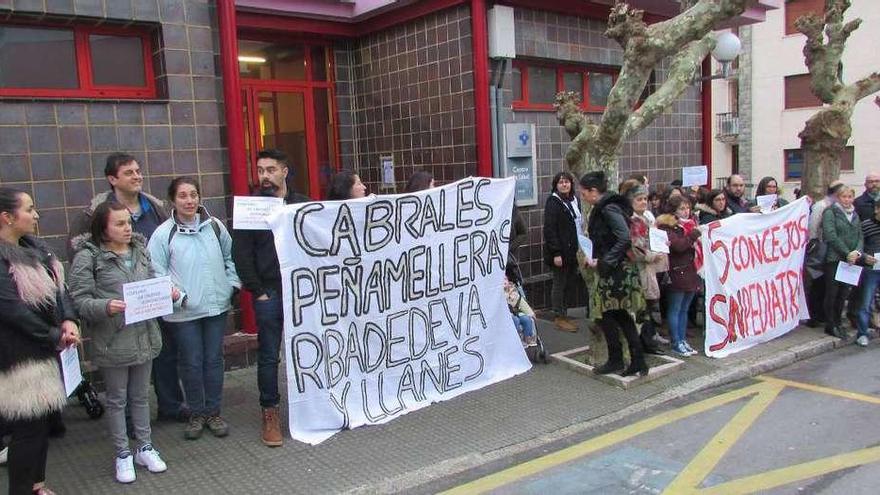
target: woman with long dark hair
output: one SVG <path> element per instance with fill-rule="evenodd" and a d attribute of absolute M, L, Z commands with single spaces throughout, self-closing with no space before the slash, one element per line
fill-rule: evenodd
<path fill-rule="evenodd" d="M 344 200 L 362 198 L 366 195 L 366 187 L 357 174 L 349 170 L 341 170 L 332 176 L 329 185 L 326 199 L 331 200 Z"/>
<path fill-rule="evenodd" d="M 700 201 L 694 208 L 694 212 L 700 225 L 703 225 L 732 216 L 733 212 L 727 206 L 727 197 L 723 189 L 714 189 L 703 194 Z"/>
<path fill-rule="evenodd" d="M 588 259 L 587 264 L 596 271 L 590 297 L 590 316 L 600 327 L 604 334 L 608 351 L 608 361 L 594 370 L 599 374 L 610 374 L 623 370 L 622 376 L 638 375 L 645 376 L 649 371 L 636 323 L 638 316 L 646 310 L 646 302 L 640 281 L 638 267 L 628 258 L 632 245 L 629 219 L 634 214 L 630 202 L 624 197 L 608 190 L 608 181 L 603 170 L 586 173 L 580 180 L 582 199 L 592 206 L 588 221 L 588 233 L 593 245 L 593 259 Z M 626 340 L 630 354 L 630 364 L 624 369 L 623 355 L 619 337 L 622 332 Z"/>
<path fill-rule="evenodd" d="M 553 177 L 551 193 L 545 204 L 543 232 L 544 238 L 544 260 L 553 272 L 551 302 L 557 328 L 564 331 L 576 332 L 577 328 L 567 314 L 566 294 L 572 294 L 580 282 L 577 263 L 578 241 L 577 236 L 582 220 L 580 203 L 574 191 L 575 184 L 573 175 L 568 172 L 559 172 Z"/>
<path fill-rule="evenodd" d="M 687 343 L 686 334 L 689 308 L 701 286 L 695 263 L 696 255 L 695 243 L 702 234 L 691 219 L 691 203 L 685 196 L 677 196 L 670 199 L 666 206 L 666 213 L 657 218 L 657 227 L 666 231 L 669 241 L 669 272 L 671 283 L 667 292 L 667 317 L 673 352 L 680 356 L 691 356 L 698 353 Z"/>
<path fill-rule="evenodd" d="M 761 178 L 755 190 L 755 197 L 773 194 L 779 194 L 779 189 L 778 184 L 775 178 L 768 176 Z M 772 207 L 773 210 L 787 205 L 789 202 L 780 196 L 777 196 L 777 200 Z M 753 206 L 757 205 L 757 201 L 753 201 Z"/>
<path fill-rule="evenodd" d="M 34 494 L 49 495 L 54 492 L 45 487 L 46 462 L 49 444 L 49 415 L 61 410 L 67 400 L 57 359 L 57 351 L 80 342 L 78 323 L 73 305 L 66 291 L 62 266 L 55 256 L 34 235 L 39 217 L 32 198 L 24 191 L 3 187 L 0 191 L 0 344 L 0 423 L 11 437 L 8 448 L 9 494 L 14 495 Z"/>

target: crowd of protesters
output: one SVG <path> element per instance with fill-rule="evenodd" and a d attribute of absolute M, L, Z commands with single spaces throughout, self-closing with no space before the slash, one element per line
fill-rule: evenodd
<path fill-rule="evenodd" d="M 136 481 L 136 464 L 155 474 L 168 469 L 152 439 L 149 391 L 151 381 L 157 398 L 157 420 L 184 422 L 182 437 L 196 441 L 207 430 L 216 437 L 227 436 L 231 428 L 222 417 L 223 341 L 236 293 L 244 287 L 252 296 L 258 331 L 257 383 L 262 416 L 261 441 L 269 447 L 283 444 L 278 377 L 283 333 L 281 273 L 271 230 L 229 230 L 202 204 L 199 183 L 188 176 L 172 179 L 165 201 L 143 192 L 144 179 L 135 156 L 114 152 L 104 167 L 111 189 L 96 196 L 71 229 L 69 278 L 57 258 L 34 236 L 39 215 L 29 193 L 0 187 L 0 341 L 0 442 L 7 438 L 10 494 L 51 494 L 44 481 L 50 432 L 66 399 L 57 362 L 57 351 L 81 342 L 81 328 L 92 341 L 90 359 L 99 369 L 104 381 L 108 438 L 114 452 L 115 479 L 124 484 Z M 596 372 L 647 375 L 647 354 L 662 353 L 665 344 L 679 357 L 697 354 L 686 338 L 690 311 L 701 289 L 700 225 L 760 209 L 746 197 L 743 177 L 731 175 L 724 189 L 709 190 L 659 185 L 651 189 L 644 176 L 633 176 L 613 191 L 604 172 L 590 172 L 579 179 L 564 171 L 556 175 L 544 211 L 544 258 L 552 273 L 552 316 L 558 329 L 577 332 L 566 295 L 578 293 L 582 270 L 589 271 L 588 316 L 606 336 L 609 358 Z M 858 333 L 857 343 L 866 346 L 880 272 L 867 271 L 856 294 L 850 297 L 848 286 L 835 280 L 834 269 L 839 261 L 873 266 L 880 242 L 880 176 L 868 175 L 865 193 L 855 199 L 852 188 L 832 182 L 826 198 L 812 206 L 806 275 L 813 325 L 824 325 L 828 334 L 848 339 L 841 323 L 844 305 Z M 528 231 L 515 206 L 512 214 L 510 254 L 504 289 L 512 318 L 526 348 L 536 345 L 535 313 L 524 299 L 515 252 Z M 127 325 L 122 284 L 170 276 L 173 314 Z M 288 187 L 291 170 L 285 153 L 266 149 L 256 156 L 257 195 L 281 198 L 287 204 L 311 200 Z M 340 171 L 329 180 L 327 200 L 363 199 L 367 191 L 357 173 Z M 408 179 L 406 193 L 435 187 L 432 174 L 419 170 Z M 648 231 L 659 227 L 668 234 L 668 254 L 652 249 Z M 778 194 L 778 182 L 768 176 L 758 183 L 757 194 Z M 620 333 L 629 347 L 630 363 L 625 366 Z M 593 252 L 586 258 L 581 237 L 588 239 Z M 779 208 L 787 204 L 780 198 L 770 207 Z M 658 332 L 665 322 L 669 339 Z"/>

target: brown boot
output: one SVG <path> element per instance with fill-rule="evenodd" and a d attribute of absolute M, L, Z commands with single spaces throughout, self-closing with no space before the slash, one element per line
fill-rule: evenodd
<path fill-rule="evenodd" d="M 261 438 L 263 443 L 268 446 L 273 447 L 282 446 L 283 440 L 279 414 L 279 407 L 262 408 L 262 429 Z"/>
<path fill-rule="evenodd" d="M 558 317 L 554 319 L 554 323 L 559 330 L 567 332 L 574 333 L 578 331 L 576 324 L 573 321 L 566 317 Z"/>

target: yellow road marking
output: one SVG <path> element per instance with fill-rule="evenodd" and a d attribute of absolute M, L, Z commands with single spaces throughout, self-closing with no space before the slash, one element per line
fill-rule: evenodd
<path fill-rule="evenodd" d="M 451 489 L 443 493 L 447 495 L 483 493 L 576 459 L 627 440 L 644 433 L 694 415 L 713 409 L 750 395 L 776 387 L 765 383 L 759 383 L 741 389 L 725 393 L 684 407 L 669 411 L 561 450 L 509 468 Z"/>
<path fill-rule="evenodd" d="M 734 480 L 708 488 L 699 491 L 700 495 L 726 495 L 749 494 L 816 477 L 836 471 L 874 462 L 880 461 L 880 447 L 872 447 L 859 450 L 765 472 Z"/>
<path fill-rule="evenodd" d="M 769 376 L 760 376 L 758 379 L 767 383 L 774 383 L 810 391 L 870 403 L 880 405 L 880 398 L 873 396 L 837 389 L 820 386 L 806 383 L 793 381 Z"/>
<path fill-rule="evenodd" d="M 663 493 L 668 494 L 681 494 L 698 493 L 700 484 L 713 470 L 730 449 L 775 399 L 785 386 L 781 385 L 768 383 L 768 387 L 760 392 L 753 398 L 727 423 L 716 434 L 665 489 Z"/>

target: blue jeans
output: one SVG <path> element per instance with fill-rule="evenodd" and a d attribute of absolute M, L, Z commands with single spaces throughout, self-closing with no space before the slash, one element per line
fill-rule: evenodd
<path fill-rule="evenodd" d="M 153 361 L 152 376 L 157 402 L 158 415 L 175 416 L 184 408 L 184 398 L 180 383 L 178 371 L 178 346 L 170 324 L 163 320 L 159 319 L 163 345 L 162 349 L 157 357 Z"/>
<path fill-rule="evenodd" d="M 224 374 L 223 349 L 223 339 L 225 334 L 227 319 L 227 312 L 218 315 L 185 322 L 173 322 L 178 342 L 179 373 L 183 383 L 187 403 L 194 415 L 211 416 L 220 414 Z"/>
<path fill-rule="evenodd" d="M 669 327 L 671 342 L 675 345 L 686 340 L 686 332 L 688 320 L 688 310 L 696 294 L 695 292 L 669 291 L 667 305 L 667 323 Z"/>
<path fill-rule="evenodd" d="M 254 299 L 253 303 L 258 330 L 258 385 L 261 407 L 275 407 L 279 405 L 280 397 L 278 386 L 278 373 L 283 332 L 283 310 L 281 294 L 274 290 L 268 290 L 269 299 L 264 301 Z"/>
<path fill-rule="evenodd" d="M 525 337 L 531 337 L 535 335 L 535 331 L 534 324 L 532 318 L 526 315 L 512 315 L 513 323 L 518 332 L 522 334 Z"/>
<path fill-rule="evenodd" d="M 876 271 L 869 268 L 863 269 L 859 292 L 859 309 L 857 314 L 858 336 L 867 336 L 871 312 L 873 306 L 874 296 L 877 289 L 880 284 L 880 271 Z"/>

